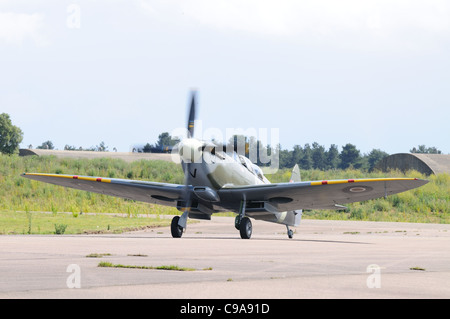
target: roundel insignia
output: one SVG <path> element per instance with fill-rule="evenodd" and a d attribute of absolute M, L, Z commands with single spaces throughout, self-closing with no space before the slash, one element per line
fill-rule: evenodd
<path fill-rule="evenodd" d="M 373 190 L 373 188 L 368 186 L 351 186 L 343 189 L 343 192 L 348 193 L 356 194 L 357 193 L 369 192 Z"/>
<path fill-rule="evenodd" d="M 358 193 L 366 191 L 366 188 L 364 187 L 353 187 L 348 190 L 351 192 Z"/>

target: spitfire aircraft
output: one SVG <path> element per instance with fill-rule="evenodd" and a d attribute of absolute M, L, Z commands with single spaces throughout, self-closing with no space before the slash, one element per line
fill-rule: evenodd
<path fill-rule="evenodd" d="M 345 180 L 301 181 L 299 168 L 296 164 L 288 183 L 270 183 L 263 173 L 261 168 L 254 164 L 246 157 L 234 151 L 226 151 L 214 144 L 194 138 L 195 113 L 196 109 L 196 93 L 192 92 L 187 128 L 187 137 L 182 140 L 177 147 L 185 177 L 184 184 L 174 184 L 146 181 L 72 175 L 32 173 L 25 173 L 21 176 L 31 179 L 81 190 L 150 203 L 175 207 L 182 211 L 182 215 L 173 217 L 171 225 L 171 233 L 174 238 L 180 238 L 186 229 L 188 218 L 210 220 L 212 214 L 219 212 L 236 212 L 235 225 L 242 239 L 249 239 L 252 234 L 251 218 L 286 225 L 288 238 L 293 238 L 293 231 L 288 227 L 300 225 L 303 210 L 335 209 L 341 210 L 346 208 L 343 204 L 368 200 L 406 191 L 426 184 L 429 181 L 413 178 L 343 179 Z"/>

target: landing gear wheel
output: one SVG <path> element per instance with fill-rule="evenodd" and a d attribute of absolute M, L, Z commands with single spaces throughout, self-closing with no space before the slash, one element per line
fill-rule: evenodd
<path fill-rule="evenodd" d="M 286 225 L 287 233 L 289 238 L 292 239 L 293 237 L 294 232 L 290 229 L 288 225 Z"/>
<path fill-rule="evenodd" d="M 249 218 L 248 217 L 244 217 L 241 221 L 239 226 L 240 234 L 241 238 L 244 239 L 250 239 L 250 238 L 252 234 L 252 224 Z"/>
<path fill-rule="evenodd" d="M 294 234 L 292 230 L 290 229 L 288 229 L 287 233 L 289 238 L 292 239 L 293 238 L 293 234 Z"/>
<path fill-rule="evenodd" d="M 181 238 L 183 233 L 183 228 L 180 226 L 178 224 L 180 218 L 179 216 L 175 216 L 172 220 L 171 225 L 171 233 L 173 238 Z"/>

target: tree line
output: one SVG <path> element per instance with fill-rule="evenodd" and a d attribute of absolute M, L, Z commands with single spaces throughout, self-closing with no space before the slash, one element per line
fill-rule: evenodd
<path fill-rule="evenodd" d="M 378 149 L 374 149 L 367 154 L 361 154 L 361 151 L 354 145 L 350 143 L 343 146 L 341 152 L 336 144 L 332 144 L 328 149 L 316 142 L 311 144 L 307 143 L 303 146 L 295 145 L 292 150 L 282 149 L 279 152 L 279 168 L 288 168 L 292 167 L 297 163 L 302 170 L 316 169 L 320 170 L 341 169 L 354 168 L 369 171 L 373 170 L 377 162 L 390 154 Z"/>
<path fill-rule="evenodd" d="M 292 168 L 297 163 L 302 170 L 316 169 L 320 170 L 341 169 L 354 168 L 369 171 L 373 170 L 378 161 L 390 154 L 380 149 L 372 149 L 369 153 L 364 154 L 354 145 L 350 143 L 343 145 L 341 151 L 336 144 L 332 144 L 328 149 L 316 142 L 311 144 L 307 143 L 303 145 L 295 145 L 292 150 L 282 148 L 280 144 L 273 148 L 269 145 L 265 146 L 262 142 L 253 137 L 248 137 L 241 135 L 233 135 L 224 146 L 213 140 L 218 146 L 222 146 L 228 150 L 239 151 L 239 144 L 244 145 L 243 150 L 245 156 L 249 157 L 251 147 L 256 148 L 257 159 L 255 165 L 264 166 L 265 162 L 260 160 L 259 154 L 270 154 L 277 151 L 279 160 L 279 168 Z M 156 144 L 147 143 L 142 150 L 144 152 L 152 152 L 156 153 L 165 152 L 170 152 L 180 139 L 172 137 L 167 131 L 159 135 Z M 410 151 L 412 153 L 418 153 L 441 154 L 442 152 L 435 147 L 426 147 L 424 144 L 417 147 L 413 147 Z"/>
<path fill-rule="evenodd" d="M 167 132 L 162 132 L 164 133 L 159 134 L 158 139 L 154 144 L 147 143 L 143 146 L 139 146 L 137 145 L 133 146 L 133 152 L 154 153 L 167 153 L 171 152 L 173 148 L 176 144 L 180 142 L 180 139 L 173 137 Z"/>
<path fill-rule="evenodd" d="M 101 141 L 99 145 L 89 147 L 89 148 L 78 147 L 66 144 L 64 148 L 64 150 L 69 151 L 89 151 L 104 152 L 108 152 L 108 146 L 106 146 L 105 142 Z M 55 148 L 53 142 L 49 140 L 45 141 L 41 145 L 36 147 L 36 149 L 43 149 L 54 150 Z M 33 145 L 29 145 L 29 149 L 31 149 Z M 116 148 L 113 148 L 113 151 L 117 151 Z"/>
<path fill-rule="evenodd" d="M 379 149 L 374 149 L 366 154 L 362 154 L 360 150 L 354 145 L 350 143 L 343 145 L 341 151 L 336 144 L 332 144 L 328 149 L 316 142 L 311 144 L 307 143 L 302 146 L 296 144 L 291 150 L 283 149 L 280 144 L 274 147 L 263 145 L 260 141 L 253 137 L 248 137 L 240 135 L 233 135 L 226 144 L 227 150 L 230 150 L 230 146 L 235 150 L 239 150 L 238 144 L 245 145 L 244 150 L 245 156 L 249 156 L 251 147 L 256 148 L 258 156 L 256 162 L 257 165 L 264 166 L 265 163 L 259 158 L 259 154 L 270 154 L 274 152 L 278 153 L 279 163 L 279 168 L 291 168 L 297 163 L 302 170 L 316 169 L 322 170 L 354 168 L 369 171 L 373 170 L 377 162 L 390 154 Z M 19 146 L 23 139 L 23 133 L 20 128 L 12 124 L 9 114 L 3 113 L 0 116 L 0 153 L 7 154 L 13 154 L 18 152 Z M 168 132 L 162 132 L 159 136 L 155 144 L 146 143 L 139 151 L 144 152 L 169 152 L 181 139 L 171 136 Z M 435 147 L 428 147 L 424 145 L 420 145 L 409 150 L 412 153 L 443 154 L 440 150 Z M 74 146 L 66 145 L 64 150 L 75 150 L 108 151 L 108 147 L 102 141 L 99 145 L 87 149 L 77 148 Z M 36 148 L 47 149 L 54 149 L 53 143 L 49 140 L 44 142 Z M 213 140 L 212 142 L 222 146 L 222 144 Z"/>

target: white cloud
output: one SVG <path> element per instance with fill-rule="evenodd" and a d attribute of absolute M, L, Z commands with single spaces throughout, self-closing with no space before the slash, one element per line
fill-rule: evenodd
<path fill-rule="evenodd" d="M 280 35 L 290 33 L 289 26 L 288 11 L 290 4 L 288 3 L 258 0 L 236 1 L 222 1 L 224 0 L 214 1 L 193 0 L 189 1 L 184 1 L 179 3 L 185 14 L 204 25 L 218 28 L 222 30 L 234 30 L 260 34 Z"/>
<path fill-rule="evenodd" d="M 0 12 L 0 41 L 10 44 L 19 45 L 23 43 L 26 39 L 30 39 L 38 45 L 42 45 L 46 43 L 46 41 L 40 31 L 43 26 L 44 16 L 38 13 L 27 14 L 23 13 L 4 12 Z"/>
<path fill-rule="evenodd" d="M 139 0 L 141 7 L 149 14 L 179 24 L 180 12 L 190 21 L 204 27 L 212 28 L 225 32 L 241 32 L 261 36 L 272 36 L 307 43 L 371 48 L 380 47 L 395 47 L 399 48 L 438 45 L 441 38 L 450 36 L 450 4 L 445 0 L 333 0 L 228 0 L 171 0 L 159 1 Z"/>

